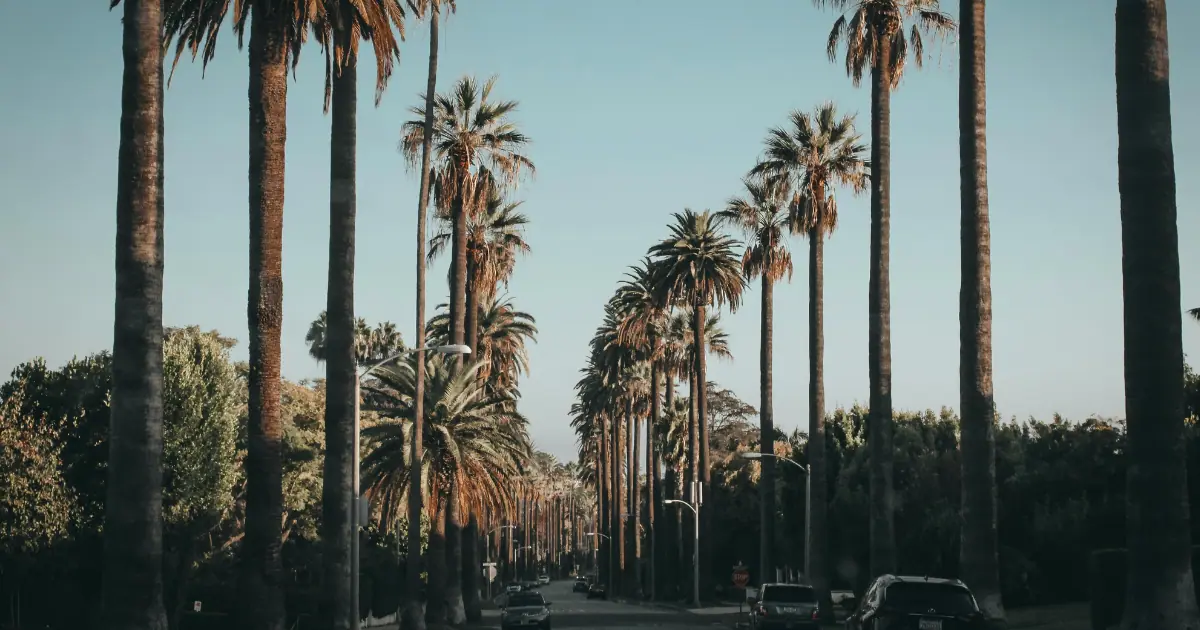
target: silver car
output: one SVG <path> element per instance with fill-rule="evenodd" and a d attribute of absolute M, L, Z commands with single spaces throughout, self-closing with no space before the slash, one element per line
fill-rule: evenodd
<path fill-rule="evenodd" d="M 504 606 L 501 610 L 501 630 L 513 630 L 519 628 L 537 628 L 541 630 L 549 630 L 551 626 L 551 620 L 550 603 L 544 599 L 541 593 L 534 591 L 525 591 L 509 594 Z"/>

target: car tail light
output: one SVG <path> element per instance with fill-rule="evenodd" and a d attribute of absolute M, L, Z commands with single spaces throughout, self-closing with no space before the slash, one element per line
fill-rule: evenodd
<path fill-rule="evenodd" d="M 815 621 L 819 619 L 819 606 L 814 606 L 813 611 L 812 609 L 811 619 Z"/>
<path fill-rule="evenodd" d="M 759 604 L 757 607 L 757 613 L 761 616 L 767 616 L 767 609 L 765 605 Z"/>

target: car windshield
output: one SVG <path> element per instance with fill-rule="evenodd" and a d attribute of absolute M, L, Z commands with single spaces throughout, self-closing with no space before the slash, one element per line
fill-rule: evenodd
<path fill-rule="evenodd" d="M 886 588 L 883 606 L 904 612 L 921 613 L 932 611 L 948 615 L 962 615 L 976 612 L 976 605 L 969 591 L 964 587 L 952 584 L 940 583 L 898 582 L 890 585 Z"/>
<path fill-rule="evenodd" d="M 535 593 L 520 593 L 511 595 L 508 601 L 508 607 L 524 607 L 541 606 L 545 605 L 543 597 L 539 594 Z"/>
<path fill-rule="evenodd" d="M 764 586 L 761 598 L 763 602 L 788 604 L 799 603 L 811 603 L 815 601 L 815 594 L 811 587 L 792 585 L 771 585 L 769 586 Z"/>

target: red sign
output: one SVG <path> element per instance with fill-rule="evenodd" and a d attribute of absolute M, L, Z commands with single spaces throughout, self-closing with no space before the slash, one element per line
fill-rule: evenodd
<path fill-rule="evenodd" d="M 738 566 L 733 569 L 732 578 L 733 584 L 740 589 L 744 589 L 749 581 L 749 573 L 745 566 Z"/>

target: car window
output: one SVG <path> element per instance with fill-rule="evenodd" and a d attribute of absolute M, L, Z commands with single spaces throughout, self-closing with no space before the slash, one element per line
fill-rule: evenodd
<path fill-rule="evenodd" d="M 510 596 L 508 602 L 508 607 L 520 607 L 541 606 L 545 605 L 543 595 L 536 593 L 517 593 Z"/>
<path fill-rule="evenodd" d="M 777 603 L 810 603 L 815 602 L 815 593 L 811 587 L 795 585 L 771 585 L 763 587 L 760 600 L 764 602 Z"/>
<path fill-rule="evenodd" d="M 976 604 L 969 590 L 960 585 L 941 583 L 897 582 L 888 586 L 884 595 L 884 606 L 904 612 L 923 613 L 931 610 L 944 615 L 962 615 L 977 612 Z"/>

